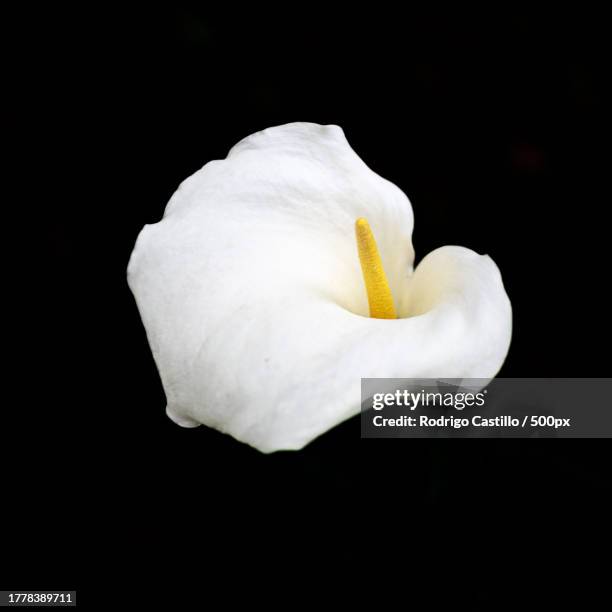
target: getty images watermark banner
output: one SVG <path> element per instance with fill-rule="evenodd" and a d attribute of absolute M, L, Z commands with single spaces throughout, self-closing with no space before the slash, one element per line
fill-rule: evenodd
<path fill-rule="evenodd" d="M 490 381 L 486 379 L 362 379 L 361 392 L 361 438 L 403 438 L 426 437 L 446 438 L 465 437 L 508 437 L 529 438 L 548 437 L 571 438 L 612 438 L 612 378 L 497 378 Z"/>

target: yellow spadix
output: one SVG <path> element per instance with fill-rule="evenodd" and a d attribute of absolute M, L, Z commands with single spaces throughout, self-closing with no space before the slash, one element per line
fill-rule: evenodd
<path fill-rule="evenodd" d="M 358 252 L 368 298 L 370 317 L 384 319 L 393 319 L 397 318 L 392 295 L 373 233 L 367 220 L 363 217 L 356 220 L 355 227 Z"/>

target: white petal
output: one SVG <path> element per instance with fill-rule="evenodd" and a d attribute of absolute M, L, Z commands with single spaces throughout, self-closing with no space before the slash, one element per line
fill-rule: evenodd
<path fill-rule="evenodd" d="M 444 247 L 429 254 L 412 274 L 413 252 L 411 241 L 413 218 L 409 201 L 399 189 L 367 168 L 348 144 L 340 127 L 296 123 L 265 130 L 238 142 L 225 160 L 211 162 L 182 183 L 168 204 L 163 220 L 141 230 L 127 272 L 166 392 L 168 414 L 182 426 L 207 424 L 265 452 L 301 448 L 314 438 L 360 410 L 360 377 L 492 377 L 502 365 L 511 336 L 511 307 L 494 261 L 460 247 Z M 401 319 L 389 321 L 367 318 L 368 307 L 355 244 L 354 221 L 364 215 L 373 228 Z"/>

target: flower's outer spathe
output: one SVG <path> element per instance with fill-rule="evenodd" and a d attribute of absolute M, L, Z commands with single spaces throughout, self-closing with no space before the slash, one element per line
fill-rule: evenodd
<path fill-rule="evenodd" d="M 445 246 L 428 254 L 413 273 L 413 213 L 408 199 L 398 188 L 370 170 L 352 150 L 339 127 L 294 122 L 255 133 L 233 147 L 225 160 L 212 161 L 183 182 L 169 201 L 162 221 L 142 228 L 128 266 L 128 282 L 134 294 L 167 397 L 167 414 L 182 426 L 210 425 L 265 452 L 300 448 L 324 432 L 360 411 L 360 377 L 426 378 L 493 378 L 505 359 L 511 336 L 511 307 L 497 267 L 491 259 L 459 246 Z M 365 216 L 374 232 L 399 319 L 371 319 L 355 242 L 355 220 Z"/>

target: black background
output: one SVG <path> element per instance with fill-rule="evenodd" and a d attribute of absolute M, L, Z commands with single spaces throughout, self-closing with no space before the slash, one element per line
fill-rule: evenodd
<path fill-rule="evenodd" d="M 437 10 L 382 14 L 354 7 L 342 15 L 304 6 L 266 14 L 237 8 L 229 17 L 204 8 L 80 13 L 34 10 L 7 25 L 17 33 L 9 56 L 18 94 L 20 145 L 28 160 L 25 178 L 15 182 L 29 221 L 7 235 L 14 260 L 30 271 L 18 276 L 17 307 L 26 317 L 15 358 L 17 401 L 7 401 L 1 431 L 3 480 L 0 588 L 77 588 L 81 605 L 111 600 L 113 589 L 132 599 L 165 600 L 172 609 L 194 595 L 203 601 L 226 579 L 233 584 L 227 596 L 275 600 L 287 574 L 309 585 L 295 590 L 286 607 L 332 582 L 347 596 L 372 591 L 381 598 L 398 589 L 408 601 L 422 590 L 434 608 L 439 601 L 466 602 L 473 609 L 501 608 L 511 594 L 522 602 L 535 584 L 546 596 L 591 593 L 602 583 L 594 548 L 609 554 L 609 441 L 471 441 L 359 440 L 358 417 L 319 438 L 303 451 L 265 456 L 209 429 L 183 430 L 166 419 L 164 395 L 125 276 L 128 258 L 141 226 L 158 220 L 178 183 L 209 160 L 223 158 L 237 140 L 259 129 L 292 121 L 339 124 L 356 151 L 373 170 L 397 184 L 414 204 L 416 261 L 438 245 L 460 244 L 491 255 L 500 267 L 514 310 L 514 337 L 501 376 L 595 377 L 609 375 L 608 108 L 603 99 L 608 76 L 606 19 L 588 11 L 515 9 L 497 13 Z M 575 578 L 578 566 L 593 571 L 586 587 Z M 18 229 L 33 227 L 36 239 L 25 245 Z"/>

